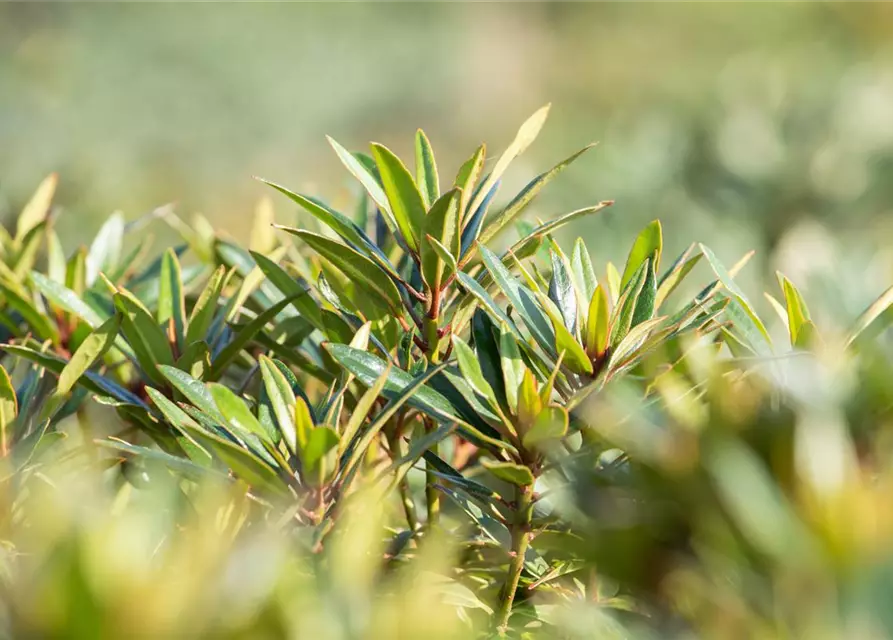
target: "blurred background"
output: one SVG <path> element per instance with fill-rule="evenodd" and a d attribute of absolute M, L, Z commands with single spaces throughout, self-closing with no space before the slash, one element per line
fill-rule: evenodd
<path fill-rule="evenodd" d="M 745 277 L 766 277 L 780 266 L 808 290 L 812 271 L 847 270 L 853 279 L 886 279 L 893 270 L 886 240 L 893 228 L 893 6 L 886 4 L 352 4 L 0 4 L 0 211 L 8 224 L 45 174 L 60 172 L 61 234 L 69 250 L 89 239 L 110 212 L 121 209 L 129 220 L 170 201 L 183 216 L 199 210 L 234 236 L 246 232 L 256 201 L 268 191 L 251 178 L 257 174 L 349 207 L 353 184 L 324 139 L 327 133 L 354 150 L 376 139 L 408 157 L 416 127 L 426 129 L 437 151 L 442 175 L 450 175 L 482 140 L 494 155 L 507 145 L 519 124 L 542 103 L 553 102 L 551 117 L 539 140 L 510 171 L 506 194 L 592 139 L 601 144 L 549 187 L 529 216 L 549 217 L 603 199 L 616 199 L 615 208 L 568 230 L 566 236 L 580 234 L 607 259 L 621 260 L 635 230 L 655 217 L 663 219 L 670 251 L 697 239 L 712 245 L 727 263 L 753 247 L 759 256 Z M 296 209 L 276 196 L 277 219 L 293 223 Z M 851 296 L 845 287 L 819 296 Z M 853 309 L 870 295 L 857 293 Z"/>

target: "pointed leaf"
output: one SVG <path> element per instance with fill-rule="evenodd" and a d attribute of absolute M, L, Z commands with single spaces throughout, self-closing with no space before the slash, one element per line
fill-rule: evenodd
<path fill-rule="evenodd" d="M 574 161 L 596 144 L 592 143 L 581 149 L 529 182 L 496 217 L 493 221 L 487 224 L 480 238 L 482 243 L 488 243 L 512 222 L 537 196 L 546 185 Z"/>
<path fill-rule="evenodd" d="M 430 142 L 424 132 L 420 128 L 416 134 L 415 143 L 417 182 L 425 208 L 429 207 L 440 197 L 439 179 L 433 151 Z"/>
<path fill-rule="evenodd" d="M 652 258 L 657 271 L 662 250 L 662 228 L 659 220 L 654 220 L 645 227 L 638 235 L 630 252 L 620 283 L 621 289 L 626 286 L 640 267 L 648 258 Z"/>
<path fill-rule="evenodd" d="M 413 251 L 419 251 L 419 239 L 424 228 L 426 209 L 420 193 L 410 173 L 400 159 L 383 145 L 373 143 L 370 147 L 381 177 L 384 190 L 387 195 L 392 214 L 407 246 Z"/>

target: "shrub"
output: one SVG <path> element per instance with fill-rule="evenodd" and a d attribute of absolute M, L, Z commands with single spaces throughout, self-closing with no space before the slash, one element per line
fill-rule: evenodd
<path fill-rule="evenodd" d="M 11 635 L 392 637 L 708 635 L 888 631 L 889 616 L 871 592 L 886 578 L 888 473 L 889 361 L 881 334 L 891 319 L 888 290 L 846 331 L 820 328 L 795 285 L 780 275 L 781 301 L 768 297 L 788 335 L 781 345 L 733 279 L 749 256 L 727 270 L 710 249 L 696 243 L 666 266 L 661 224 L 653 221 L 635 238 L 622 271 L 609 263 L 597 270 L 582 238 L 566 253 L 552 235 L 570 221 L 605 208 L 608 200 L 529 227 L 501 255 L 490 247 L 547 184 L 586 148 L 538 176 L 504 206 L 490 211 L 507 165 L 534 140 L 547 114 L 543 108 L 522 126 L 515 140 L 487 171 L 483 144 L 459 169 L 451 188 L 441 193 L 438 165 L 425 134 L 416 135 L 415 176 L 389 149 L 373 143 L 371 157 L 331 145 L 363 189 L 355 217 L 346 216 L 314 198 L 268 182 L 322 224 L 319 230 L 272 225 L 272 207 L 261 205 L 249 249 L 213 232 L 202 217 L 188 224 L 167 209 L 130 224 L 111 216 L 91 246 L 65 258 L 50 215 L 56 177 L 47 178 L 19 218 L 15 234 L 0 237 L 4 368 L 0 368 L 0 442 L 4 463 L 4 620 Z M 126 236 L 159 217 L 179 232 L 184 243 L 151 260 L 144 242 L 125 255 Z M 687 296 L 688 278 L 703 261 L 710 275 Z"/>

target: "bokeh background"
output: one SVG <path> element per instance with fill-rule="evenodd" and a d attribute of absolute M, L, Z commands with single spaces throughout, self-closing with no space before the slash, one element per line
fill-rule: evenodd
<path fill-rule="evenodd" d="M 609 213 L 571 228 L 608 259 L 620 259 L 635 230 L 652 218 L 662 218 L 671 250 L 697 239 L 711 244 L 727 262 L 753 247 L 758 255 L 745 277 L 766 279 L 780 266 L 808 290 L 812 271 L 848 270 L 838 281 L 887 278 L 893 269 L 886 245 L 893 226 L 893 6 L 888 4 L 321 4 L 16 4 L 0 4 L 0 212 L 8 223 L 47 172 L 61 172 L 59 231 L 69 249 L 88 240 L 108 214 L 119 209 L 130 219 L 171 201 L 184 216 L 199 210 L 234 236 L 246 232 L 256 201 L 267 192 L 251 176 L 260 175 L 348 206 L 351 181 L 324 140 L 327 133 L 353 149 L 374 138 L 408 155 L 415 127 L 426 129 L 439 155 L 442 174 L 450 174 L 481 140 L 496 154 L 510 141 L 517 126 L 539 106 L 550 101 L 554 108 L 542 136 L 509 173 L 514 188 L 592 139 L 601 144 L 548 188 L 531 214 L 545 218 L 602 199 L 617 199 Z M 280 221 L 292 221 L 298 212 L 281 199 L 274 199 Z M 814 295 L 847 297 L 847 285 Z"/>

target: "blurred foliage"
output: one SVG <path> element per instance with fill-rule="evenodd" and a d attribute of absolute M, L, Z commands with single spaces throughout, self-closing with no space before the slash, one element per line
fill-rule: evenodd
<path fill-rule="evenodd" d="M 617 240 L 657 217 L 675 231 L 668 241 L 673 252 L 695 238 L 734 254 L 757 248 L 760 277 L 780 266 L 770 252 L 813 222 L 872 246 L 888 230 L 893 114 L 892 14 L 886 3 L 647 5 L 550 3 L 503 6 L 484 3 L 395 5 L 48 5 L 17 3 L 0 6 L 0 79 L 6 98 L 0 106 L 1 173 L 9 220 L 41 176 L 59 170 L 64 203 L 76 214 L 59 222 L 68 248 L 85 241 L 111 211 L 122 207 L 128 220 L 172 200 L 184 216 L 198 210 L 233 234 L 247 231 L 246 219 L 261 191 L 249 178 L 256 173 L 342 203 L 349 199 L 336 162 L 315 152 L 317 141 L 329 133 L 351 148 L 370 136 L 402 152 L 410 150 L 400 136 L 407 126 L 424 128 L 451 166 L 483 139 L 508 140 L 512 122 L 552 101 L 558 117 L 528 161 L 539 166 L 554 162 L 567 149 L 591 139 L 601 141 L 598 149 L 567 174 L 565 188 L 544 198 L 535 212 L 543 218 L 579 206 L 594 194 L 608 194 L 619 203 L 601 227 L 578 225 L 592 248 L 617 261 Z"/>

